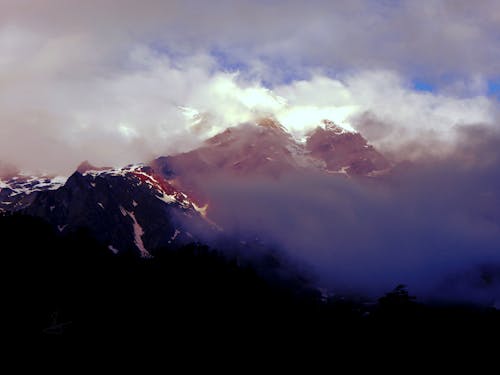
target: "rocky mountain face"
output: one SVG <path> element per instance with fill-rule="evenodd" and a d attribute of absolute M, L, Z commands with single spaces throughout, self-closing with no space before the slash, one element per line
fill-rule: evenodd
<path fill-rule="evenodd" d="M 16 212 L 44 218 L 60 232 L 70 231 L 82 228 L 88 229 L 96 239 L 107 245 L 110 251 L 137 251 L 144 257 L 151 256 L 150 249 L 167 246 L 174 248 L 196 240 L 191 233 L 184 229 L 182 224 L 186 219 L 194 224 L 211 228 L 203 217 L 203 211 L 197 208 L 186 195 L 172 187 L 167 180 L 155 174 L 151 167 L 143 165 L 133 165 L 118 169 L 95 169 L 87 165 L 83 165 L 62 184 L 57 184 L 55 180 L 19 184 L 17 179 L 4 184 L 2 191 L 2 207 L 4 211 Z"/>
<path fill-rule="evenodd" d="M 179 176 L 196 173 L 211 173 L 215 171 L 222 171 L 237 175 L 244 176 L 250 174 L 254 175 L 277 176 L 285 172 L 295 170 L 304 165 L 302 150 L 289 133 L 276 121 L 269 119 L 263 119 L 254 124 L 243 124 L 237 127 L 229 128 L 223 132 L 209 139 L 200 147 L 189 152 L 173 156 L 158 158 L 153 165 L 161 170 L 165 175 L 174 174 Z"/>
<path fill-rule="evenodd" d="M 61 176 L 54 177 L 52 176 L 44 176 L 40 177 L 34 176 L 28 176 L 20 174 L 14 174 L 7 177 L 0 178 L 0 212 L 5 211 L 18 211 L 32 204 L 39 192 L 54 190 L 58 189 L 64 185 L 67 179 Z"/>
<path fill-rule="evenodd" d="M 311 170 L 344 173 L 351 175 L 366 175 L 389 168 L 390 164 L 361 134 L 347 131 L 326 120 L 312 132 L 308 136 L 305 144 L 298 142 L 273 118 L 263 118 L 252 124 L 244 124 L 231 128 L 207 140 L 201 147 L 186 153 L 156 159 L 153 163 L 154 167 L 160 170 L 166 175 L 183 175 L 195 173 L 209 173 L 213 171 L 223 171 L 236 175 L 254 175 L 277 176 L 290 171 Z"/>
<path fill-rule="evenodd" d="M 390 166 L 386 159 L 359 134 L 345 131 L 331 122 L 326 121 L 309 135 L 305 144 L 295 140 L 282 125 L 272 118 L 263 118 L 254 123 L 243 124 L 229 129 L 207 140 L 201 147 L 186 153 L 158 158 L 148 165 L 140 164 L 119 168 L 95 167 L 85 160 L 67 180 L 61 177 L 30 177 L 13 174 L 11 169 L 0 177 L 0 211 L 17 212 L 44 218 L 61 232 L 85 228 L 97 239 L 108 246 L 111 252 L 126 251 L 135 251 L 147 258 L 153 250 L 160 247 L 175 247 L 198 240 L 188 228 L 199 228 L 205 231 L 217 231 L 217 225 L 209 220 L 207 213 L 206 198 L 200 182 L 206 176 L 222 172 L 232 176 L 277 178 L 284 173 L 307 171 L 323 173 L 341 173 L 347 176 L 368 176 L 386 169 Z"/>
<path fill-rule="evenodd" d="M 272 118 L 262 118 L 253 123 L 248 123 L 227 129 L 223 132 L 209 139 L 200 147 L 192 151 L 171 156 L 161 157 L 153 161 L 151 165 L 164 176 L 173 180 L 174 184 L 185 191 L 198 198 L 200 202 L 206 202 L 207 198 L 203 194 L 203 179 L 207 176 L 211 177 L 215 174 L 223 174 L 234 177 L 253 178 L 279 178 L 282 174 L 308 172 L 335 174 L 341 174 L 351 177 L 361 176 L 372 177 L 389 170 L 390 164 L 381 153 L 371 146 L 361 134 L 344 130 L 330 121 L 325 120 L 313 131 L 308 136 L 304 144 L 293 138 L 279 122 Z"/>
<path fill-rule="evenodd" d="M 376 150 L 373 146 L 369 145 L 364 137 L 359 133 L 348 132 L 334 124 L 333 122 L 325 120 L 323 123 L 325 127 L 319 127 L 308 136 L 305 148 L 310 156 L 316 159 L 321 160 L 325 163 L 325 168 L 329 171 L 342 171 L 350 175 L 368 175 L 375 172 L 384 170 L 390 167 L 390 165 L 386 158 Z"/>

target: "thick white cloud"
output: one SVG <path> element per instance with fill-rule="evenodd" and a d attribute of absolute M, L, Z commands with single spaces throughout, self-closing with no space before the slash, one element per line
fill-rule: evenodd
<path fill-rule="evenodd" d="M 484 1 L 473 6 L 468 2 L 426 2 L 417 6 L 414 2 L 330 1 L 219 1 L 215 2 L 173 1 L 16 1 L 0 1 L 0 159 L 27 168 L 69 173 L 81 160 L 88 159 L 97 164 L 121 164 L 188 149 L 227 126 L 271 112 L 299 137 L 324 117 L 359 128 L 380 146 L 390 150 L 405 142 L 431 136 L 440 141 L 450 139 L 449 130 L 458 124 L 493 122 L 499 104 L 484 96 L 487 79 L 499 73 L 499 7 L 495 1 Z M 444 73 L 459 76 L 436 94 L 412 91 L 409 76 L 437 77 Z M 241 66 L 240 73 L 226 71 L 230 64 Z M 272 91 L 261 84 L 262 80 L 272 84 Z"/>

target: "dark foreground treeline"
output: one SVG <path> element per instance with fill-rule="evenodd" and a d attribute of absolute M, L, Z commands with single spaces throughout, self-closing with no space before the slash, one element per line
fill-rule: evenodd
<path fill-rule="evenodd" d="M 429 332 L 468 330 L 492 335 L 500 327 L 500 314 L 497 310 L 454 306 L 443 307 L 427 306 L 416 303 L 403 288 L 396 289 L 380 299 L 376 305 L 365 305 L 340 299 L 324 302 L 315 291 L 297 291 L 296 285 L 290 286 L 267 281 L 260 277 L 250 266 L 242 266 L 203 246 L 194 244 L 177 251 L 159 250 L 153 259 L 140 259 L 132 254 L 116 255 L 96 242 L 82 230 L 62 237 L 43 220 L 22 216 L 0 217 L 1 277 L 2 285 L 1 317 L 3 333 L 19 337 L 123 338 L 156 336 L 168 340 L 178 337 L 188 339 L 230 336 L 236 338 L 258 335 L 278 339 L 305 334 L 327 337 L 331 333 L 348 332 L 352 334 L 397 332 L 404 335 L 415 335 L 425 330 Z"/>

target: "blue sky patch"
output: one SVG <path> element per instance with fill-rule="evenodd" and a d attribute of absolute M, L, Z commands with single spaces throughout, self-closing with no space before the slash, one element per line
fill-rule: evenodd
<path fill-rule="evenodd" d="M 435 92 L 436 88 L 433 84 L 430 83 L 423 80 L 417 79 L 415 79 L 411 82 L 413 83 L 413 87 L 416 91 L 431 92 Z"/>
<path fill-rule="evenodd" d="M 236 59 L 223 51 L 219 49 L 215 48 L 210 51 L 210 55 L 214 57 L 220 67 L 225 71 L 233 72 L 240 71 L 244 71 L 248 69 L 248 65 L 240 60 Z"/>
<path fill-rule="evenodd" d="M 488 95 L 496 96 L 496 98 L 500 100 L 500 79 L 496 79 L 498 80 L 492 80 L 488 81 Z"/>

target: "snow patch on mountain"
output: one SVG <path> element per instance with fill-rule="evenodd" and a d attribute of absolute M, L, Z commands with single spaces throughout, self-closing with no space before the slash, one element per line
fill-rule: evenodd
<path fill-rule="evenodd" d="M 114 247 L 111 245 L 109 245 L 108 248 L 112 253 L 113 251 L 113 255 L 114 253 L 115 255 L 119 253 L 119 250 Z"/>
<path fill-rule="evenodd" d="M 175 240 L 180 233 L 181 235 L 181 233 L 177 228 L 174 233 L 171 237 L 169 243 L 172 241 L 176 241 Z"/>
<path fill-rule="evenodd" d="M 208 204 L 206 204 L 203 206 L 198 206 L 194 203 L 193 202 L 193 206 L 196 211 L 204 218 L 206 218 L 207 214 L 208 206 Z"/>
<path fill-rule="evenodd" d="M 135 213 L 131 211 L 127 211 L 124 207 L 120 205 L 119 208 L 123 216 L 127 216 L 131 218 L 133 223 L 134 242 L 136 246 L 139 250 L 141 254 L 141 256 L 146 258 L 151 257 L 150 253 L 148 251 L 145 247 L 142 238 L 143 234 L 144 236 L 144 231 L 142 227 L 138 222 L 136 218 Z"/>
<path fill-rule="evenodd" d="M 50 177 L 44 176 L 40 177 L 19 175 L 14 177 L 13 177 L 6 181 L 0 180 L 0 189 L 9 189 L 12 191 L 10 196 L 14 196 L 20 194 L 30 194 L 37 191 L 54 190 L 58 189 L 66 183 L 67 177 L 62 176 Z"/>
<path fill-rule="evenodd" d="M 142 257 L 147 258 L 151 257 L 150 253 L 147 251 L 145 247 L 142 238 L 143 234 L 144 236 L 144 231 L 142 227 L 138 222 L 135 216 L 134 212 L 132 212 L 126 211 L 130 218 L 132 219 L 133 223 L 134 237 L 134 241 L 137 247 L 140 251 Z"/>

